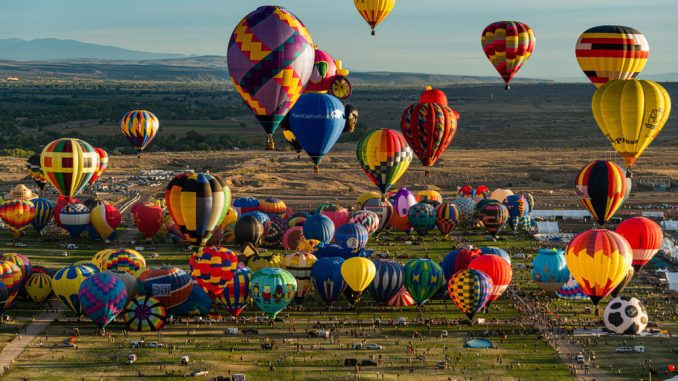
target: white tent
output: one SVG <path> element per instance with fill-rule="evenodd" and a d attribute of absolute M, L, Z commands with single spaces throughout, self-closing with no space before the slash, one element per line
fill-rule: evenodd
<path fill-rule="evenodd" d="M 661 227 L 665 230 L 672 231 L 677 231 L 678 229 L 678 221 L 670 220 L 666 220 L 668 221 L 663 221 L 660 223 Z"/>
<path fill-rule="evenodd" d="M 534 210 L 530 212 L 530 217 L 552 218 L 575 219 L 582 219 L 590 216 L 590 213 L 586 210 Z"/>
<path fill-rule="evenodd" d="M 668 273 L 664 273 L 667 281 L 668 289 L 671 291 L 678 292 L 678 273 L 674 272 L 675 273 L 671 273 L 667 272 Z"/>
<path fill-rule="evenodd" d="M 536 224 L 537 224 L 536 231 L 537 234 L 556 234 L 560 232 L 558 224 L 558 222 L 554 221 L 537 221 Z"/>
<path fill-rule="evenodd" d="M 650 218 L 663 219 L 664 217 L 664 212 L 658 211 L 642 211 L 641 215 L 644 217 Z"/>

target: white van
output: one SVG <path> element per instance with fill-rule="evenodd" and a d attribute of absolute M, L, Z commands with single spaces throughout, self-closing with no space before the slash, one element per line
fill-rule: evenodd
<path fill-rule="evenodd" d="M 190 360 L 189 356 L 182 356 L 180 360 L 180 364 L 183 365 L 188 365 L 190 361 Z"/>
<path fill-rule="evenodd" d="M 132 340 L 134 341 L 130 341 L 130 344 L 131 348 L 140 348 L 145 346 L 145 342 L 142 340 Z"/>
<path fill-rule="evenodd" d="M 633 348 L 634 352 L 639 353 L 644 353 L 645 351 L 645 347 L 643 346 L 634 346 Z"/>

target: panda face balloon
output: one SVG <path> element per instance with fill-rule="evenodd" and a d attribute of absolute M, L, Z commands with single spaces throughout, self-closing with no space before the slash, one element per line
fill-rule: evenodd
<path fill-rule="evenodd" d="M 611 300 L 606 307 L 604 313 L 604 323 L 609 331 L 619 334 L 639 334 L 646 328 L 649 319 L 645 308 L 641 302 L 635 297 L 620 296 Z"/>

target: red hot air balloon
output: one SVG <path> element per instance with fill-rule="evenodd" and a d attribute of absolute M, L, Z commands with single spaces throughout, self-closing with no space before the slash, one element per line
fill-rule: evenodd
<path fill-rule="evenodd" d="M 471 262 L 467 268 L 479 270 L 487 274 L 491 278 L 492 282 L 490 289 L 489 303 L 499 298 L 506 290 L 510 284 L 512 279 L 512 269 L 510 264 L 504 259 L 499 256 L 487 254 L 476 257 Z"/>
<path fill-rule="evenodd" d="M 502 77 L 505 83 L 505 91 L 510 89 L 509 83 L 513 77 L 530 57 L 533 51 L 536 40 L 535 36 L 531 28 L 527 25 L 521 22 L 513 21 L 499 21 L 488 25 L 483 32 L 481 38 L 482 47 L 488 59 Z"/>
<path fill-rule="evenodd" d="M 420 102 L 410 105 L 403 113 L 401 117 L 401 130 L 405 139 L 420 160 L 423 166 L 432 167 L 452 141 L 456 132 L 459 114 L 448 106 L 447 98 L 443 92 L 427 87 L 420 98 Z M 429 175 L 428 167 L 425 174 Z"/>
<path fill-rule="evenodd" d="M 159 231 L 163 224 L 164 213 L 161 207 L 154 203 L 150 202 L 145 202 L 143 203 L 138 203 L 133 206 L 132 211 L 133 220 L 135 225 L 140 232 L 146 239 L 150 239 Z"/>
<path fill-rule="evenodd" d="M 616 232 L 625 238 L 631 246 L 633 254 L 632 264 L 636 272 L 639 272 L 642 267 L 652 259 L 661 247 L 663 240 L 663 233 L 659 225 L 650 219 L 643 217 L 634 217 L 623 221 L 618 225 Z"/>

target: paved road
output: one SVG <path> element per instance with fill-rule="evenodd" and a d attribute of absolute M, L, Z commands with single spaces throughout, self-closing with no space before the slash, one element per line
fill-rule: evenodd
<path fill-rule="evenodd" d="M 55 319 L 59 317 L 62 311 L 58 311 L 56 312 L 43 312 L 31 323 L 26 327 L 26 331 L 13 339 L 0 353 L 0 376 L 10 367 L 14 360 L 18 358 L 28 345 L 32 343 L 34 339 L 42 335 L 44 331 Z"/>

